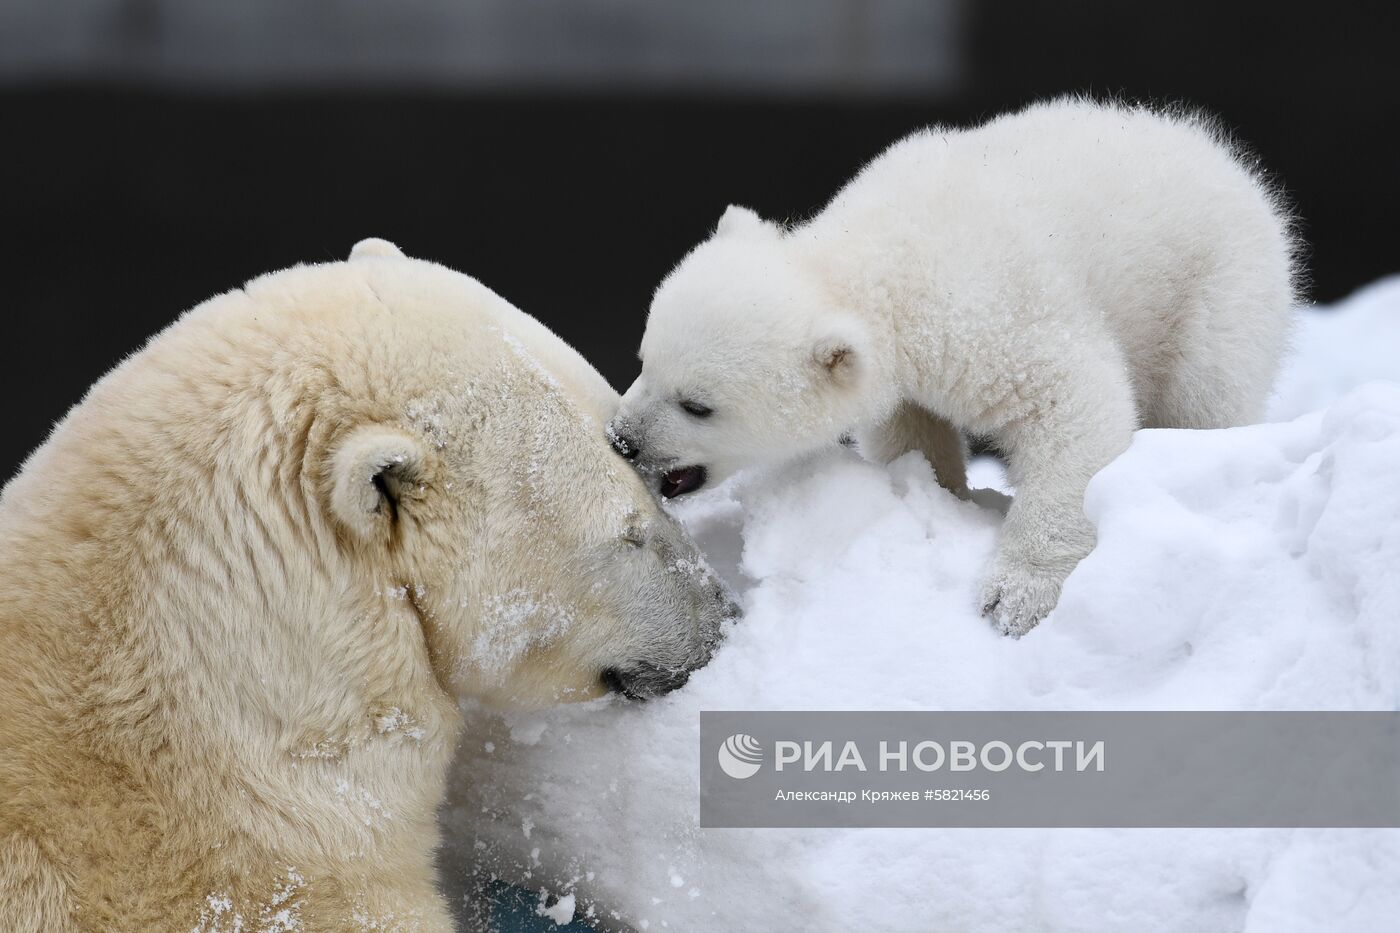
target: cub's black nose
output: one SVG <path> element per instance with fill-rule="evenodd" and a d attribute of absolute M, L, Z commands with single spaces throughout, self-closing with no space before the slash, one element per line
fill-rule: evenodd
<path fill-rule="evenodd" d="M 611 444 L 616 451 L 627 460 L 635 460 L 640 454 L 640 444 L 636 439 L 610 426 L 608 434 Z"/>

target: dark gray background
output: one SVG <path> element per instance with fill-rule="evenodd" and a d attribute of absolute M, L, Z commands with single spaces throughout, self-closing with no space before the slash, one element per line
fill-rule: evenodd
<path fill-rule="evenodd" d="M 631 381 L 648 298 L 657 281 L 735 200 L 776 218 L 799 218 L 817 209 L 855 169 L 900 135 L 933 121 L 970 122 L 1042 96 L 1072 91 L 1185 101 L 1217 111 L 1281 178 L 1305 219 L 1315 298 L 1327 302 L 1400 267 L 1395 213 L 1400 204 L 1400 56 L 1396 56 L 1397 7 L 1383 4 L 972 2 L 968 0 L 815 0 L 798 3 L 566 0 L 298 0 L 0 0 L 0 164 L 4 185 L 0 254 L 6 284 L 0 378 L 5 407 L 0 476 L 5 479 L 95 378 L 185 309 L 256 274 L 294 263 L 343 257 L 356 239 L 374 234 L 474 275 L 575 343 L 619 388 Z"/>

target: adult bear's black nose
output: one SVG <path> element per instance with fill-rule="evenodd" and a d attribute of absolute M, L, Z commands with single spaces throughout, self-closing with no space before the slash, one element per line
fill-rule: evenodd
<path fill-rule="evenodd" d="M 627 460 L 634 460 L 640 455 L 640 442 L 633 436 L 627 433 L 614 422 L 608 426 L 608 437 L 614 449 Z"/>
<path fill-rule="evenodd" d="M 624 669 L 610 668 L 602 672 L 601 679 L 606 689 L 634 700 L 645 700 L 662 696 L 685 685 L 691 673 L 685 669 L 673 670 L 643 662 Z"/>

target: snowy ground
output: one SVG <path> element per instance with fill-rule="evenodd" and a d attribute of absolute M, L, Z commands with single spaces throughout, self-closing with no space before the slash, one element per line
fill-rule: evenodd
<path fill-rule="evenodd" d="M 1361 292 L 1330 316 L 1308 311 L 1271 416 L 1280 423 L 1213 432 L 1147 431 L 1090 486 L 1085 507 L 1098 528 L 1099 545 L 1071 576 L 1055 614 L 1020 642 L 996 636 L 976 612 L 975 589 L 992 546 L 1000 515 L 943 493 L 923 460 L 910 456 L 883 470 L 839 450 L 773 478 L 724 487 L 680 510 L 719 570 L 742 593 L 747 615 L 712 663 L 679 694 L 645 705 L 606 700 L 503 721 L 477 713 L 447 821 L 458 885 L 494 873 L 546 893 L 556 919 L 593 909 L 636 929 L 691 931 L 1180 931 L 1376 931 L 1400 917 L 1400 831 L 1082 830 L 707 830 L 698 829 L 697 712 L 715 709 L 1398 709 L 1400 699 L 1400 283 L 1398 277 Z"/>

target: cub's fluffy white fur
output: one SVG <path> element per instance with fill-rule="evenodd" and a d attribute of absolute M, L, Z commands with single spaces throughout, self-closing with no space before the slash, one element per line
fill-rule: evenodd
<path fill-rule="evenodd" d="M 1053 608 L 1065 578 L 1094 543 L 1081 507 L 1089 478 L 1125 448 L 1135 427 L 1209 428 L 1243 424 L 1259 416 L 1286 342 L 1294 282 L 1294 247 L 1286 212 L 1256 168 L 1211 122 L 1193 114 L 1064 99 L 1034 106 L 968 131 L 934 128 L 910 135 L 870 163 L 814 219 L 787 229 L 763 220 L 744 208 L 730 207 L 713 235 L 682 261 L 656 292 L 642 346 L 643 369 L 611 427 L 616 445 L 646 470 L 665 474 L 663 492 L 680 494 L 746 466 L 786 459 L 855 431 L 871 454 L 884 460 L 920 448 L 950 491 L 965 493 L 962 433 L 989 436 L 1006 455 L 1017 490 L 985 588 L 985 607 L 1003 633 L 1024 634 Z"/>

